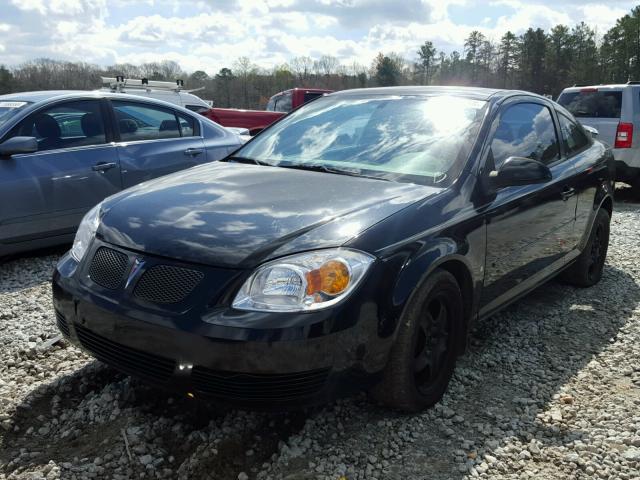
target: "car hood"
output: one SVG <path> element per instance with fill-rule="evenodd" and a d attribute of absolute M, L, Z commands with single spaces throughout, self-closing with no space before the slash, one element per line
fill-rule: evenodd
<path fill-rule="evenodd" d="M 441 190 L 430 187 L 312 171 L 222 162 L 216 162 L 176 173 L 135 187 L 108 199 L 103 205 L 103 215 L 98 232 L 99 237 L 109 243 L 151 254 L 210 265 L 249 268 L 269 259 L 294 252 L 340 245 L 352 239 L 371 226 L 408 205 Z"/>

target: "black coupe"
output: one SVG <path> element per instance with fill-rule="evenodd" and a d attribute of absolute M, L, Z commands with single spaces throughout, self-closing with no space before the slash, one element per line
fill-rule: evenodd
<path fill-rule="evenodd" d="M 283 408 L 320 402 L 356 389 L 369 389 L 375 398 L 392 407 L 414 412 L 437 402 L 446 390 L 457 356 L 465 350 L 471 324 L 490 315 L 558 274 L 577 286 L 592 286 L 600 280 L 606 256 L 612 207 L 612 151 L 579 125 L 568 111 L 544 97 L 520 91 L 432 87 L 396 87 L 344 91 L 324 96 L 287 116 L 222 161 L 194 168 L 145 183 L 110 197 L 88 213 L 78 231 L 72 250 L 60 260 L 53 278 L 54 305 L 59 328 L 65 336 L 103 362 L 160 386 L 240 405 Z"/>

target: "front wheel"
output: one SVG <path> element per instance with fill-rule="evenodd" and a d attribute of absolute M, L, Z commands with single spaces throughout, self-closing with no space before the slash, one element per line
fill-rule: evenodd
<path fill-rule="evenodd" d="M 399 331 L 381 381 L 371 392 L 374 398 L 387 406 L 410 412 L 420 411 L 437 403 L 445 392 L 455 367 L 457 338 L 463 330 L 463 317 L 462 296 L 456 279 L 448 271 L 436 270 L 419 288 L 414 294 L 400 320 Z"/>
<path fill-rule="evenodd" d="M 610 217 L 608 212 L 601 208 L 598 211 L 588 240 L 584 250 L 572 265 L 562 273 L 562 279 L 570 284 L 582 287 L 589 287 L 598 283 L 601 278 L 608 249 L 610 230 Z"/>

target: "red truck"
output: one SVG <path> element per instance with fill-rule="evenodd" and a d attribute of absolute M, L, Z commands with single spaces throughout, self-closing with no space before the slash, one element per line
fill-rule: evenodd
<path fill-rule="evenodd" d="M 227 108 L 213 108 L 201 113 L 217 123 L 226 127 L 236 127 L 247 128 L 251 135 L 255 135 L 272 123 L 296 108 L 314 99 L 327 93 L 331 93 L 333 90 L 304 88 L 295 88 L 278 93 L 271 97 L 264 111 L 256 110 L 233 109 Z"/>

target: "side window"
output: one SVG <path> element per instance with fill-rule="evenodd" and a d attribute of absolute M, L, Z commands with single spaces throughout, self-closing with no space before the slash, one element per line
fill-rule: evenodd
<path fill-rule="evenodd" d="M 56 105 L 39 111 L 28 117 L 14 128 L 10 136 L 31 136 L 36 137 L 38 144 L 38 150 L 43 151 L 97 145 L 106 143 L 104 123 L 99 102 L 94 100 L 79 100 Z"/>
<path fill-rule="evenodd" d="M 287 93 L 289 94 L 284 94 L 276 99 L 275 107 L 275 111 L 289 113 L 292 109 L 292 93 Z"/>
<path fill-rule="evenodd" d="M 209 109 L 210 108 L 199 105 L 185 105 L 185 108 L 194 112 L 201 114 L 203 114 L 209 110 Z"/>
<path fill-rule="evenodd" d="M 172 110 L 152 105 L 125 101 L 113 101 L 112 104 L 115 112 L 117 125 L 120 135 L 121 141 L 132 141 L 177 138 L 181 136 L 180 131 L 180 127 L 176 116 Z"/>
<path fill-rule="evenodd" d="M 559 150 L 556 132 L 550 110 L 543 105 L 532 103 L 521 103 L 510 106 L 501 114 L 491 145 L 491 151 L 496 168 L 500 167 L 508 157 L 514 156 L 532 158 L 546 164 L 551 163 L 559 158 Z"/>
<path fill-rule="evenodd" d="M 567 156 L 571 156 L 582 150 L 589 145 L 589 140 L 583 130 L 572 120 L 562 113 L 558 112 L 559 123 L 562 134 L 562 140 Z"/>
<path fill-rule="evenodd" d="M 177 113 L 178 120 L 181 134 L 182 137 L 187 137 L 196 135 L 195 120 L 191 117 L 187 115 L 181 113 Z"/>
<path fill-rule="evenodd" d="M 307 103 L 320 97 L 324 95 L 324 93 L 316 92 L 305 92 L 304 94 L 304 98 L 303 103 Z"/>

